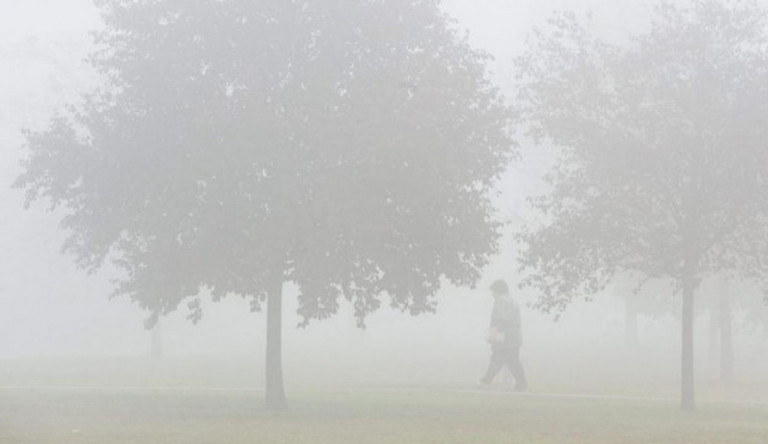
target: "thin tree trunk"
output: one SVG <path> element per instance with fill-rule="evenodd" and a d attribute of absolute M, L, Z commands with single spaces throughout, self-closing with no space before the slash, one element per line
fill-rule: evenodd
<path fill-rule="evenodd" d="M 281 275 L 280 279 L 275 282 L 272 289 L 268 292 L 267 307 L 267 329 L 265 402 L 267 410 L 281 410 L 286 408 L 287 404 L 283 382 L 282 365 L 282 295 L 283 283 Z"/>
<path fill-rule="evenodd" d="M 638 338 L 638 316 L 636 302 L 630 294 L 625 297 L 625 339 L 627 347 L 632 349 L 637 348 L 639 343 Z"/>
<path fill-rule="evenodd" d="M 160 321 L 158 320 L 152 329 L 150 333 L 150 355 L 152 359 L 157 360 L 162 359 L 163 355 L 162 338 Z"/>
<path fill-rule="evenodd" d="M 717 356 L 719 349 L 719 341 L 720 337 L 719 326 L 719 322 L 720 313 L 718 308 L 713 305 L 709 311 L 710 314 L 709 319 L 709 352 L 712 357 Z"/>
<path fill-rule="evenodd" d="M 689 275 L 683 279 L 682 333 L 681 380 L 681 410 L 686 411 L 693 411 L 695 408 L 694 381 L 694 351 L 693 346 L 694 300 L 695 282 Z"/>
<path fill-rule="evenodd" d="M 719 292 L 719 312 L 720 334 L 720 360 L 721 378 L 724 382 L 733 378 L 733 349 L 732 326 L 732 317 L 730 287 L 727 277 L 721 277 Z"/>

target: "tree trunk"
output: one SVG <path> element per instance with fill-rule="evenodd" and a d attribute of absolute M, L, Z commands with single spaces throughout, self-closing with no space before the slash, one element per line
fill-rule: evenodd
<path fill-rule="evenodd" d="M 694 302 L 695 281 L 690 277 L 686 277 L 683 281 L 682 331 L 681 390 L 681 410 L 686 411 L 693 411 L 695 408 L 694 385 L 694 351 L 693 346 Z"/>
<path fill-rule="evenodd" d="M 733 373 L 733 352 L 732 329 L 732 322 L 731 299 L 729 282 L 727 277 L 724 276 L 720 278 L 719 295 L 719 313 L 720 335 L 720 360 L 721 380 L 726 381 L 732 379 Z"/>
<path fill-rule="evenodd" d="M 712 306 L 709 311 L 710 312 L 709 319 L 709 352 L 712 357 L 717 356 L 719 348 L 720 333 L 719 331 L 720 313 L 718 307 Z"/>
<path fill-rule="evenodd" d="M 152 359 L 157 360 L 162 359 L 163 355 L 162 338 L 160 321 L 158 320 L 152 329 L 150 333 L 150 355 Z"/>
<path fill-rule="evenodd" d="M 637 348 L 639 342 L 638 339 L 638 316 L 636 302 L 632 297 L 632 295 L 627 295 L 625 298 L 625 336 L 626 346 L 631 349 Z"/>
<path fill-rule="evenodd" d="M 285 409 L 287 405 L 283 381 L 282 366 L 282 297 L 283 282 L 281 274 L 279 281 L 278 280 L 273 284 L 273 288 L 269 291 L 267 301 L 267 320 L 266 375 L 265 400 L 267 410 L 280 410 Z"/>

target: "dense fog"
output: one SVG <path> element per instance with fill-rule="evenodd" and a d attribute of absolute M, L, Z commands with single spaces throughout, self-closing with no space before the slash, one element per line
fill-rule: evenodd
<path fill-rule="evenodd" d="M 320 391 L 332 398 L 336 390 L 409 393 L 484 393 L 484 389 L 510 396 L 514 381 L 506 372 L 498 376 L 490 389 L 477 383 L 485 372 L 491 352 L 486 342 L 495 297 L 489 287 L 501 278 L 509 284 L 511 297 L 519 304 L 523 345 L 518 348 L 528 381 L 528 398 L 518 398 L 514 408 L 527 409 L 525 402 L 540 403 L 550 399 L 662 401 L 665 413 L 675 414 L 680 394 L 681 371 L 685 373 L 685 358 L 681 370 L 681 321 L 686 317 L 681 304 L 686 287 L 683 277 L 679 282 L 665 273 L 664 264 L 635 266 L 627 257 L 670 245 L 669 241 L 655 239 L 650 233 L 641 246 L 612 244 L 600 252 L 575 259 L 571 269 L 558 262 L 569 251 L 566 247 L 553 259 L 546 255 L 562 245 L 569 245 L 581 228 L 556 232 L 563 244 L 534 230 L 591 205 L 589 198 L 572 206 L 536 208 L 531 199 L 558 189 L 576 201 L 579 185 L 598 195 L 590 186 L 581 184 L 581 177 L 567 177 L 569 163 L 564 169 L 556 170 L 560 160 L 572 158 L 560 146 L 568 148 L 570 140 L 579 154 L 580 144 L 600 146 L 597 154 L 610 152 L 611 140 L 596 134 L 599 130 L 579 132 L 561 123 L 582 109 L 567 104 L 571 93 L 573 97 L 590 97 L 590 92 L 557 90 L 557 81 L 563 79 L 553 74 L 550 80 L 541 75 L 573 59 L 539 62 L 523 58 L 535 47 L 556 54 L 556 39 L 535 41 L 534 29 L 541 29 L 546 37 L 548 19 L 562 17 L 559 37 L 573 30 L 573 35 L 587 36 L 583 52 L 573 52 L 585 57 L 574 62 L 574 66 L 599 58 L 601 45 L 589 46 L 591 37 L 615 48 L 631 47 L 634 37 L 651 31 L 655 2 L 646 1 L 615 2 L 609 0 L 442 0 L 441 10 L 455 20 L 450 26 L 457 36 L 466 35 L 469 50 L 487 53 L 492 57 L 479 63 L 485 71 L 479 74 L 467 68 L 469 74 L 457 80 L 446 80 L 446 85 L 457 85 L 457 92 L 473 81 L 481 85 L 470 109 L 479 115 L 469 122 L 484 125 L 495 106 L 510 106 L 510 135 L 497 135 L 492 127 L 484 137 L 487 145 L 499 144 L 499 151 L 480 155 L 461 152 L 461 140 L 457 142 L 456 155 L 477 177 L 455 185 L 457 189 L 471 189 L 489 178 L 490 186 L 478 193 L 492 205 L 492 220 L 500 223 L 496 241 L 488 241 L 493 236 L 483 230 L 472 230 L 468 224 L 461 232 L 446 231 L 445 236 L 431 226 L 405 226 L 403 236 L 427 231 L 423 238 L 470 239 L 471 245 L 456 253 L 445 253 L 439 247 L 434 251 L 412 254 L 418 256 L 411 263 L 409 259 L 371 254 L 379 270 L 360 277 L 352 271 L 349 285 L 344 278 L 291 275 L 282 287 L 282 372 L 289 405 L 299 410 L 316 408 L 302 393 Z M 265 386 L 265 356 L 267 355 L 267 299 L 260 300 L 258 311 L 253 312 L 250 295 L 241 296 L 240 273 L 249 268 L 240 264 L 229 267 L 238 279 L 212 274 L 196 278 L 190 286 L 198 285 L 201 293 L 178 300 L 167 299 L 152 307 L 153 296 L 146 295 L 152 279 L 158 278 L 158 289 L 173 285 L 163 273 L 143 279 L 144 267 L 205 267 L 201 261 L 186 263 L 186 252 L 153 257 L 143 249 L 144 238 L 123 252 L 125 257 L 149 257 L 148 262 L 123 268 L 104 259 L 102 266 L 90 266 L 93 258 L 82 252 L 80 244 L 63 253 L 72 227 L 79 228 L 89 216 L 71 221 L 68 229 L 61 219 L 85 200 L 66 197 L 55 208 L 51 208 L 51 196 L 69 196 L 68 191 L 51 191 L 46 195 L 46 187 L 53 187 L 57 178 L 40 176 L 20 185 L 17 180 L 34 168 L 21 160 L 44 155 L 38 150 L 33 157 L 30 146 L 66 146 L 65 137 L 54 133 L 50 139 L 35 139 L 34 134 L 45 134 L 56 114 L 68 112 L 66 106 L 81 106 L 85 96 L 104 84 L 104 72 L 97 72 L 89 58 L 95 55 L 94 33 L 106 30 L 98 7 L 89 0 L 0 0 L 0 245 L 4 254 L 0 255 L 0 388 L 31 413 L 44 390 L 97 390 L 108 394 L 155 390 L 155 394 L 178 389 L 206 392 L 219 390 L 259 394 Z M 761 237 L 766 231 L 761 227 L 768 218 L 753 217 L 753 206 L 746 206 L 744 216 L 718 214 L 712 217 L 713 225 L 728 217 L 750 219 L 732 235 L 732 250 L 722 249 L 700 261 L 707 265 L 697 282 L 693 307 L 693 363 L 700 402 L 697 409 L 717 411 L 720 402 L 738 407 L 734 422 L 764 411 L 768 402 L 768 306 L 763 298 L 765 282 L 760 266 L 767 244 Z M 427 108 L 442 99 L 440 88 L 408 78 L 393 79 L 392 92 L 377 92 L 379 85 L 370 85 L 377 104 L 393 103 L 399 106 L 395 95 L 404 93 L 408 101 L 419 94 L 435 94 L 423 103 L 425 114 L 435 110 Z M 49 426 L 0 420 L 0 442 L 91 442 L 67 433 L 66 440 L 49 431 L 43 439 L 32 431 L 39 427 L 42 430 Z M 743 138 L 735 139 L 734 157 L 752 156 L 751 143 L 764 143 L 762 130 L 751 129 L 761 125 L 760 112 L 766 110 L 751 103 L 743 107 L 752 117 L 735 129 Z M 373 288 L 393 291 L 405 288 L 403 299 L 393 301 L 393 308 L 387 296 L 380 296 L 381 308 L 369 311 L 363 320 L 342 292 L 351 291 L 353 300 L 366 300 L 362 293 Z M 572 247 L 586 249 L 602 240 L 594 231 L 635 230 L 621 221 L 638 221 L 638 231 L 654 225 L 641 217 L 620 214 L 614 224 L 606 223 L 587 234 L 585 243 Z M 324 210 L 344 216 L 345 206 L 335 207 L 334 196 L 354 196 L 357 190 L 350 190 L 345 182 L 330 198 L 320 192 L 299 206 L 312 207 L 324 215 Z M 591 441 L 586 431 L 582 442 L 660 442 L 659 435 L 622 435 L 620 438 L 601 433 Z M 138 434 L 135 441 L 122 441 L 104 431 L 98 442 L 240 442 L 230 438 L 174 441 L 159 435 L 143 439 Z M 227 126 L 229 118 L 220 113 L 230 109 L 212 99 L 203 106 L 210 106 L 211 117 L 195 124 L 195 131 L 207 124 Z M 584 73 L 563 69 L 563 76 L 574 74 L 580 88 L 595 81 L 595 103 L 602 98 L 601 76 L 585 69 Z M 361 134 L 354 133 L 352 142 L 366 144 L 366 122 L 338 123 L 331 119 L 319 125 L 333 128 L 328 131 L 353 131 L 359 123 Z M 747 167 L 733 172 L 728 164 L 717 170 L 721 176 L 758 175 L 757 182 L 764 183 L 759 167 L 765 169 L 765 158 L 753 158 L 757 172 Z M 614 278 L 598 282 L 568 279 L 583 272 L 586 263 L 606 263 L 606 266 L 594 266 L 595 274 L 614 273 Z M 304 304 L 311 308 L 301 308 L 302 294 L 311 294 L 314 288 L 338 293 L 339 308 L 322 298 Z M 414 193 L 417 208 L 408 213 L 420 217 L 419 209 L 450 205 L 451 199 L 419 202 L 420 194 Z M 395 116 L 381 125 L 410 125 L 406 113 L 414 113 L 417 120 L 419 109 L 394 111 Z M 229 251 L 239 246 L 235 240 L 210 254 L 212 264 L 231 257 Z M 756 442 L 762 432 L 768 436 L 768 429 L 759 424 L 739 441 L 738 434 L 733 442 Z M 389 239 L 374 226 L 349 244 L 360 245 L 376 236 Z M 643 61 L 626 68 L 627 90 L 642 91 L 643 87 L 634 88 L 632 73 L 642 70 Z M 291 95 L 277 100 L 296 100 L 312 112 L 313 106 L 325 107 L 324 98 L 310 99 L 305 103 Z M 586 122 L 614 102 L 609 98 L 584 113 Z M 483 217 L 486 206 L 479 205 L 463 216 L 472 224 Z M 764 189 L 752 197 L 735 193 L 723 200 L 764 201 Z M 309 258 L 299 257 L 287 261 L 299 270 L 305 260 L 309 264 L 324 262 L 307 252 Z M 409 186 L 410 175 L 398 181 L 397 173 L 381 180 L 394 187 Z M 304 83 L 296 91 L 316 87 L 323 92 L 325 79 L 303 79 Z M 573 11 L 574 23 L 587 23 L 576 31 L 563 16 L 553 16 L 554 11 Z M 121 187 L 120 169 L 104 174 L 111 177 L 103 195 L 108 196 L 113 183 Z M 435 262 L 447 269 L 435 271 L 423 269 L 426 255 L 434 254 Z M 370 414 L 374 418 L 386 414 L 386 401 L 373 402 Z M 278 433 L 263 442 L 310 442 Z M 122 295 L 113 295 L 126 276 L 139 276 Z M 546 430 L 525 442 L 557 442 L 558 435 L 546 435 Z M 729 434 L 740 426 L 718 430 L 712 442 L 727 442 Z M 36 187 L 45 197 L 25 205 L 25 193 Z M 423 134 L 419 121 L 414 132 L 416 142 L 431 143 L 432 134 Z M 544 111 L 517 105 L 527 97 L 534 103 L 553 107 Z M 456 442 L 498 442 L 490 438 L 477 440 L 456 431 Z M 67 424 L 62 427 L 83 438 L 88 426 Z M 744 38 L 744 52 L 752 42 L 745 33 L 728 37 L 735 46 Z M 178 65 L 160 65 L 156 74 L 137 71 L 129 75 L 164 76 L 165 70 Z M 377 140 L 390 138 L 386 126 L 369 130 Z M 103 120 L 85 118 L 95 129 L 108 126 L 114 115 Z M 609 189 L 624 178 L 622 173 L 606 173 Z M 403 435 L 408 442 L 437 442 L 423 435 Z M 606 164 L 609 170 L 612 165 L 641 165 L 643 154 L 636 159 Z M 451 67 L 434 75 L 435 83 L 455 74 Z M 707 435 L 665 434 L 669 438 L 680 435 L 682 442 L 698 442 L 695 437 Z M 431 292 L 433 281 L 441 283 L 434 295 L 421 300 L 419 291 Z M 413 269 L 426 276 L 425 283 L 400 280 L 413 277 Z M 535 404 L 541 415 L 555 415 L 558 409 Z M 492 104 L 490 88 L 496 87 L 504 105 Z M 228 91 L 222 97 L 233 97 L 238 94 L 238 83 L 227 84 Z M 619 56 L 607 49 L 595 66 Z M 231 227 L 227 219 L 218 227 L 224 240 Z M 453 165 L 437 171 L 437 177 L 453 176 Z M 119 242 L 103 248 L 107 257 L 119 250 Z M 93 232 L 83 229 L 74 242 L 83 242 Z M 699 1 L 700 4 L 738 3 L 751 6 L 751 2 Z M 261 406 L 261 394 L 252 399 L 252 412 Z M 685 400 L 685 377 L 683 377 L 683 410 L 694 410 Z M 478 169 L 497 161 L 484 178 Z M 317 2 L 318 8 L 329 8 L 329 17 L 337 11 L 325 5 L 333 2 Z M 53 167 L 41 160 L 36 174 Z M 452 264 L 450 256 L 463 257 L 464 264 Z M 625 86 L 619 82 L 604 89 L 609 92 Z M 348 259 L 361 269 L 366 259 Z M 161 194 L 165 189 L 162 181 L 151 193 Z M 552 171 L 560 171 L 566 179 L 559 183 Z M 312 234 L 303 249 L 315 248 Z M 659 201 L 651 202 L 644 216 L 651 213 Z M 178 286 L 180 292 L 189 292 L 187 281 Z M 727 294 L 729 317 L 722 317 Z M 385 34 L 377 35 L 382 41 L 399 37 Z M 393 283 L 381 276 L 391 269 Z M 253 131 L 270 132 L 270 123 Z M 395 151 L 400 135 L 391 134 Z M 311 142 L 316 133 L 299 134 Z M 529 60 L 529 71 L 521 72 L 523 62 Z M 445 124 L 438 110 L 433 119 Z M 426 165 L 441 164 L 442 160 L 424 161 Z M 457 66 L 464 70 L 470 55 Z M 213 187 L 213 181 L 200 185 L 201 189 Z M 348 90 L 338 85 L 339 94 L 345 96 Z M 738 103 L 739 92 L 727 97 Z M 120 46 L 120 32 L 111 35 Z M 534 252 L 520 260 L 527 247 Z M 260 265 L 261 256 L 247 257 Z M 153 1 L 159 5 L 185 2 Z M 465 111 L 457 111 L 457 120 L 466 116 Z M 733 187 L 748 187 L 746 179 Z M 328 264 L 328 276 L 338 271 Z M 336 29 L 342 25 L 331 22 L 328 29 Z M 98 234 L 91 241 L 100 248 Z M 755 235 L 742 235 L 745 230 L 754 230 Z M 725 353 L 721 341 L 727 340 L 729 344 Z M 184 56 L 183 48 L 171 57 Z M 330 199 L 327 208 L 322 207 L 324 198 Z M 254 239 L 254 245 L 271 240 Z M 354 117 L 356 110 L 340 116 Z M 425 62 L 425 71 L 431 69 L 431 62 Z M 263 178 L 271 178 L 265 166 Z M 686 2 L 667 2 L 682 7 Z M 468 144 L 478 140 L 467 135 Z M 193 226 L 189 229 L 196 233 L 202 228 Z M 263 278 L 257 271 L 254 283 Z M 642 418 L 642 411 L 629 414 Z M 183 122 L 183 116 L 168 122 Z M 135 145 L 141 148 L 143 134 Z M 209 142 L 191 142 L 196 147 Z M 81 185 L 73 180 L 71 190 Z M 335 253 L 326 253 L 328 263 Z M 623 115 L 606 111 L 605 116 Z M 187 171 L 180 166 L 179 178 Z M 431 222 L 429 211 L 422 217 Z M 555 293 L 568 294 L 559 300 Z M 519 90 L 528 87 L 526 97 Z M 104 104 L 92 105 L 91 112 Z M 341 231 L 349 228 L 340 221 Z M 745 74 L 745 82 L 755 80 Z M 728 338 L 722 333 L 727 324 Z M 641 140 L 654 140 L 654 134 Z M 71 162 L 77 171 L 77 158 Z M 150 38 L 147 49 L 155 44 Z M 260 442 L 256 433 L 252 442 Z M 406 249 L 416 247 L 406 242 Z M 497 249 L 486 245 L 495 242 Z M 350 224 L 359 224 L 357 217 Z M 739 240 L 745 237 L 755 242 Z M 178 212 L 188 211 L 179 206 Z"/>

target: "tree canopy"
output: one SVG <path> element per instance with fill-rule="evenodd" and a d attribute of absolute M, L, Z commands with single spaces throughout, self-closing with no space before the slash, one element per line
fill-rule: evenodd
<path fill-rule="evenodd" d="M 92 62 L 110 81 L 75 111 L 55 118 L 48 130 L 28 135 L 26 171 L 19 181 L 33 199 L 41 194 L 67 209 L 62 224 L 72 232 L 66 246 L 85 268 L 99 267 L 111 252 L 129 273 L 118 290 L 153 308 L 170 310 L 201 287 L 210 287 L 216 294 L 237 293 L 253 297 L 256 307 L 265 288 L 266 273 L 279 269 L 303 288 L 302 314 L 319 318 L 334 311 L 336 296 L 344 292 L 358 304 L 360 316 L 377 304 L 373 297 L 387 291 L 397 306 L 419 311 L 431 308 L 431 296 L 443 275 L 459 283 L 471 283 L 497 238 L 486 193 L 509 157 L 511 145 L 505 130 L 509 117 L 497 92 L 484 78 L 485 56 L 468 48 L 433 1 L 361 2 L 139 1 L 100 1 L 107 27 L 99 34 Z"/>
<path fill-rule="evenodd" d="M 548 177 L 551 191 L 531 201 L 547 222 L 522 232 L 519 239 L 528 247 L 522 255 L 522 267 L 529 271 L 526 283 L 542 290 L 539 308 L 561 312 L 573 298 L 597 293 L 615 274 L 630 270 L 650 278 L 673 278 L 684 292 L 684 357 L 684 380 L 689 375 L 691 386 L 683 386 L 683 408 L 693 408 L 691 331 L 694 289 L 701 279 L 727 269 L 749 274 L 762 273 L 767 253 L 765 223 L 768 208 L 766 146 L 768 123 L 768 41 L 766 13 L 754 2 L 695 0 L 684 5 L 667 2 L 659 3 L 651 30 L 622 45 L 599 40 L 574 14 L 557 14 L 550 22 L 550 29 L 538 31 L 527 54 L 519 60 L 520 109 L 535 139 L 559 147 L 560 161 Z"/>

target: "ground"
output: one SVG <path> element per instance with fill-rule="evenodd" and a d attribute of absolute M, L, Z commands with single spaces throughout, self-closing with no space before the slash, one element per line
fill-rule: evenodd
<path fill-rule="evenodd" d="M 4 389 L 0 399 L 0 443 L 104 444 L 108 443 L 145 444 L 208 443 L 212 444 L 269 443 L 353 443 L 357 444 L 380 443 L 591 443 L 768 443 L 768 405 L 727 402 L 701 404 L 697 413 L 680 413 L 670 399 L 630 398 L 533 393 L 521 394 L 506 390 L 440 389 L 344 389 L 305 391 L 291 394 L 291 409 L 285 412 L 269 413 L 261 409 L 262 395 L 259 391 L 159 389 L 134 390 L 80 389 L 62 387 L 45 389 Z"/>
<path fill-rule="evenodd" d="M 652 367 L 654 362 L 641 356 L 600 365 L 570 359 L 558 367 L 531 358 L 531 391 L 522 394 L 511 391 L 512 381 L 500 379 L 489 389 L 478 388 L 469 378 L 482 370 L 483 361 L 462 367 L 440 363 L 433 368 L 399 365 L 411 370 L 396 380 L 396 364 L 384 368 L 381 379 L 341 384 L 327 376 L 345 366 L 324 368 L 292 364 L 288 379 L 289 411 L 277 413 L 264 412 L 259 361 L 168 359 L 158 363 L 143 359 L 57 359 L 0 361 L 0 444 L 223 444 L 318 443 L 341 444 L 427 443 L 442 444 L 545 443 L 740 443 L 768 444 L 768 392 L 762 380 L 745 377 L 726 385 L 702 374 L 697 385 L 698 409 L 694 414 L 678 411 L 675 371 Z M 444 371 L 445 379 L 431 378 L 440 370 Z M 451 380 L 454 371 L 460 378 Z"/>

